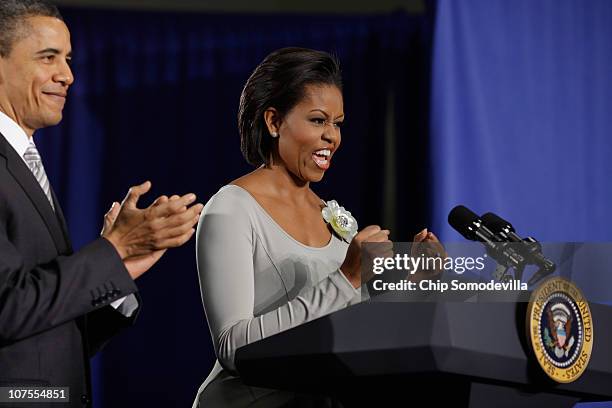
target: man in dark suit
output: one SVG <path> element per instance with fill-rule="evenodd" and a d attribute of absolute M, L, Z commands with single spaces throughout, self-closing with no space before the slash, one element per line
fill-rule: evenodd
<path fill-rule="evenodd" d="M 137 200 L 151 187 L 149 182 L 132 188 L 122 203 L 115 203 L 105 218 L 102 236 L 76 253 L 72 251 L 62 210 L 50 186 L 33 138 L 35 130 L 59 123 L 69 87 L 74 81 L 69 65 L 71 56 L 70 34 L 56 8 L 40 0 L 1 0 L 0 5 L 0 387 L 69 387 L 69 403 L 49 405 L 79 407 L 91 405 L 89 358 L 113 335 L 133 322 L 139 306 L 134 280 L 151 267 L 169 247 L 180 246 L 190 238 L 203 205 L 193 205 L 195 195 L 160 197 L 148 208 L 138 209 Z M 14 403 L 18 407 L 26 407 L 25 403 Z"/>

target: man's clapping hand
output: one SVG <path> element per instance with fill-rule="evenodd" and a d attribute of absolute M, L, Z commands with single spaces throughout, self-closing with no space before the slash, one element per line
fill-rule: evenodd
<path fill-rule="evenodd" d="M 169 198 L 165 196 L 158 197 L 149 207 L 142 209 L 137 208 L 138 199 L 151 189 L 151 183 L 147 181 L 141 185 L 132 187 L 121 204 L 115 202 L 104 218 L 104 226 L 101 235 L 112 243 L 125 265 L 132 278 L 136 279 L 157 262 L 168 248 L 181 246 L 190 239 L 195 231 L 194 226 L 198 221 L 200 213 L 203 208 L 202 204 L 190 205 L 197 199 L 193 193 L 180 196 L 175 195 Z"/>

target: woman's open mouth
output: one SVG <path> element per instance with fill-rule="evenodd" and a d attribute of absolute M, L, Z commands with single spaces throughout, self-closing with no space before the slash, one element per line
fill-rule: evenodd
<path fill-rule="evenodd" d="M 331 151 L 328 149 L 322 149 L 314 152 L 312 155 L 313 160 L 319 168 L 323 170 L 327 170 L 329 168 L 330 164 L 330 160 Z"/>

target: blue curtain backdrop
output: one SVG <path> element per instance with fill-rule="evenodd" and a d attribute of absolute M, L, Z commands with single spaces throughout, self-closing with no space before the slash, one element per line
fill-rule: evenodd
<path fill-rule="evenodd" d="M 37 137 L 50 178 L 66 212 L 76 249 L 98 236 L 104 214 L 114 200 L 121 200 L 129 186 L 147 180 L 153 181 L 153 190 L 141 205 L 146 205 L 159 194 L 195 192 L 203 203 L 223 185 L 251 170 L 240 154 L 236 121 L 238 102 L 243 85 L 255 66 L 270 52 L 283 46 L 302 46 L 337 53 L 343 67 L 346 122 L 342 146 L 325 180 L 314 187 L 323 198 L 336 199 L 355 214 L 362 225 L 381 222 L 379 209 L 383 206 L 384 134 L 389 121 L 404 140 L 424 140 L 426 115 L 419 110 L 426 109 L 429 38 L 425 18 L 401 13 L 373 16 L 243 15 L 182 14 L 64 9 L 63 13 L 72 34 L 75 80 L 61 125 L 41 131 Z M 110 343 L 94 363 L 94 398 L 98 407 L 188 407 L 215 360 L 201 304 L 193 240 L 182 248 L 169 251 L 156 267 L 137 281 L 144 303 L 137 324 Z M 404 194 L 398 199 L 402 213 L 394 217 L 401 221 L 394 233 L 413 233 L 423 222 L 424 201 Z M 405 172 L 396 183 L 416 184 L 417 171 L 425 154 L 417 149 L 408 149 L 397 156 L 410 161 L 401 164 Z M 414 208 L 410 217 L 404 217 L 403 211 Z"/>
<path fill-rule="evenodd" d="M 433 225 L 444 239 L 458 240 L 460 236 L 447 226 L 446 217 L 453 205 L 464 204 L 478 213 L 493 211 L 512 222 L 519 232 L 528 233 L 543 241 L 612 241 L 612 221 L 607 214 L 612 197 L 612 163 L 611 158 L 612 100 L 612 2 L 605 0 L 512 0 L 440 0 L 437 5 L 432 81 L 431 140 Z"/>

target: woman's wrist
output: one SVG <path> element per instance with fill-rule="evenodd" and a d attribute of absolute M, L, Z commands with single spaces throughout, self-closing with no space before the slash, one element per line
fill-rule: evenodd
<path fill-rule="evenodd" d="M 342 273 L 355 289 L 358 289 L 361 285 L 361 277 L 359 273 L 355 273 L 351 268 L 341 267 L 339 269 L 341 273 Z"/>

